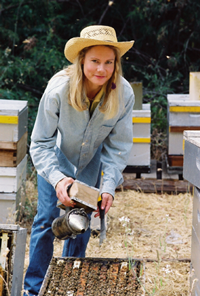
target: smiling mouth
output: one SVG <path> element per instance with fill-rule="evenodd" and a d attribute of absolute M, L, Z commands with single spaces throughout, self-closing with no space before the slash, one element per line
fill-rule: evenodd
<path fill-rule="evenodd" d="M 105 78 L 105 76 L 101 76 L 95 75 L 95 77 L 101 79 Z"/>

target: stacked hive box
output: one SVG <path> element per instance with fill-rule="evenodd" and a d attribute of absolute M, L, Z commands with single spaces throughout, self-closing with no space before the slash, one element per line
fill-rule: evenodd
<path fill-rule="evenodd" d="M 189 94 L 187 95 L 180 94 L 174 95 L 168 95 L 167 100 L 168 98 L 168 158 L 167 156 L 168 173 L 172 172 L 182 172 L 183 164 L 183 151 L 184 147 L 183 140 L 183 130 L 200 130 L 200 72 L 190 72 L 189 79 Z"/>
<path fill-rule="evenodd" d="M 168 103 L 168 159 L 167 159 L 169 171 L 168 172 L 175 170 L 182 170 L 183 164 L 183 151 L 184 147 L 183 138 L 183 130 L 200 130 L 200 101 L 192 101 L 189 95 L 180 95 L 167 95 Z"/>
<path fill-rule="evenodd" d="M 184 156 L 183 174 L 184 178 L 194 185 L 194 192 L 193 209 L 192 232 L 191 257 L 191 282 L 192 296 L 200 296 L 200 263 L 199 265 L 200 259 L 200 131 L 185 131 L 184 134 L 185 145 Z"/>
<path fill-rule="evenodd" d="M 0 223 L 11 223 L 15 222 L 16 218 L 19 214 L 19 206 L 23 204 L 22 195 L 22 188 L 23 182 L 26 178 L 26 171 L 27 157 L 26 153 L 27 145 L 27 119 L 28 109 L 26 101 L 4 100 L 0 100 Z"/>
<path fill-rule="evenodd" d="M 142 104 L 142 110 L 133 110 L 132 112 L 133 134 L 133 146 L 129 157 L 127 169 L 129 169 L 133 172 L 140 173 L 145 172 L 149 172 L 150 170 L 150 157 L 151 135 L 150 133 L 151 129 L 151 115 L 150 104 Z"/>

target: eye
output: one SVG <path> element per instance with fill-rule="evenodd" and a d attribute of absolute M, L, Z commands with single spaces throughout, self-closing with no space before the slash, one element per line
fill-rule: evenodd
<path fill-rule="evenodd" d="M 96 63 L 99 62 L 95 59 L 93 59 L 92 62 Z"/>
<path fill-rule="evenodd" d="M 113 61 L 107 61 L 106 64 L 113 64 Z"/>

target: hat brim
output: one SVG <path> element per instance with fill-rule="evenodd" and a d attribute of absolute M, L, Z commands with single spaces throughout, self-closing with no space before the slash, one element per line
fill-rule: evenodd
<path fill-rule="evenodd" d="M 119 49 L 120 53 L 120 56 L 122 56 L 133 46 L 134 42 L 135 41 L 122 42 L 118 42 L 104 41 L 93 39 L 77 37 L 71 39 L 66 43 L 64 51 L 65 57 L 72 63 L 73 63 L 79 52 L 84 48 L 92 46 L 102 45 L 113 46 Z"/>

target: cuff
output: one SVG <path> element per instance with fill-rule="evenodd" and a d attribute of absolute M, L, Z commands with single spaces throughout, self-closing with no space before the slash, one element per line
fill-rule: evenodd
<path fill-rule="evenodd" d="M 66 177 L 66 175 L 65 175 L 59 171 L 54 171 L 54 173 L 50 174 L 48 178 L 49 181 L 54 188 L 55 188 L 58 182 L 62 180 L 62 179 Z"/>
<path fill-rule="evenodd" d="M 112 195 L 114 200 L 116 186 L 115 183 L 109 182 L 105 182 L 105 184 L 104 182 L 100 191 L 100 195 L 103 193 L 108 193 Z"/>

